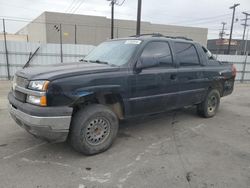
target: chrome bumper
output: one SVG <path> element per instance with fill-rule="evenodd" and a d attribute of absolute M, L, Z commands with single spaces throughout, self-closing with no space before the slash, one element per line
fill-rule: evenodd
<path fill-rule="evenodd" d="M 15 108 L 13 105 L 9 104 L 9 111 L 12 117 L 20 127 L 24 128 L 26 131 L 35 136 L 49 141 L 56 142 L 62 142 L 66 140 L 68 135 L 71 120 L 71 116 L 57 116 L 47 117 L 33 116 L 23 112 Z"/>

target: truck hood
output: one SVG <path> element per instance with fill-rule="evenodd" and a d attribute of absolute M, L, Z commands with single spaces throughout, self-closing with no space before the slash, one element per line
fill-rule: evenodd
<path fill-rule="evenodd" d="M 113 67 L 109 65 L 106 65 L 94 63 L 76 62 L 78 63 L 63 63 L 54 65 L 39 67 L 31 67 L 23 69 L 17 72 L 16 75 L 19 76 L 26 78 L 29 80 L 49 80 L 51 81 L 57 79 L 71 76 L 75 76 L 85 74 L 92 74 L 102 72 L 107 72 L 116 71 L 120 68 L 118 67 Z"/>

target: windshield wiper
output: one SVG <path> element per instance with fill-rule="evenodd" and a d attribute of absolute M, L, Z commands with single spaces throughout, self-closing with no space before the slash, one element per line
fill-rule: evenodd
<path fill-rule="evenodd" d="M 83 61 L 94 63 L 102 64 L 109 65 L 113 67 L 116 67 L 118 65 L 108 63 L 108 62 L 97 60 L 85 60 Z"/>
<path fill-rule="evenodd" d="M 105 64 L 110 64 L 108 62 L 97 60 L 90 60 L 88 61 L 92 63 Z"/>
<path fill-rule="evenodd" d="M 88 61 L 84 59 L 80 59 L 79 62 L 88 62 Z"/>

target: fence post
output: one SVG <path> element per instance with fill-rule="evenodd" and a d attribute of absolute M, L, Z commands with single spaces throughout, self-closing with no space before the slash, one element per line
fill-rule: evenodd
<path fill-rule="evenodd" d="M 4 38 L 5 50 L 6 60 L 7 72 L 8 80 L 10 80 L 10 76 L 9 63 L 8 55 L 7 42 L 6 36 L 5 25 L 5 21 L 3 18 L 3 28 Z"/>
<path fill-rule="evenodd" d="M 249 29 L 248 29 L 246 38 L 245 43 L 244 51 L 245 53 L 245 59 L 243 67 L 243 68 L 242 72 L 243 70 L 242 75 L 241 82 L 245 81 L 244 80 L 244 77 L 246 69 L 246 66 L 248 54 L 247 48 L 248 38 Z"/>
<path fill-rule="evenodd" d="M 75 23 L 75 34 L 74 32 L 75 36 L 74 39 L 75 37 L 75 44 L 77 44 L 77 25 Z"/>
<path fill-rule="evenodd" d="M 246 66 L 248 55 L 248 51 L 246 51 L 244 63 L 242 73 L 241 83 L 243 83 L 246 70 Z"/>
<path fill-rule="evenodd" d="M 59 27 L 60 33 L 60 52 L 61 64 L 63 61 L 63 55 L 62 42 L 62 26 L 60 23 Z"/>

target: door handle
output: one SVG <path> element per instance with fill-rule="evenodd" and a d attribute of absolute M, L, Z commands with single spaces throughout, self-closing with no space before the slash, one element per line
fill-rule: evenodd
<path fill-rule="evenodd" d="M 171 80 L 176 80 L 177 78 L 177 74 L 171 74 L 170 77 Z"/>

